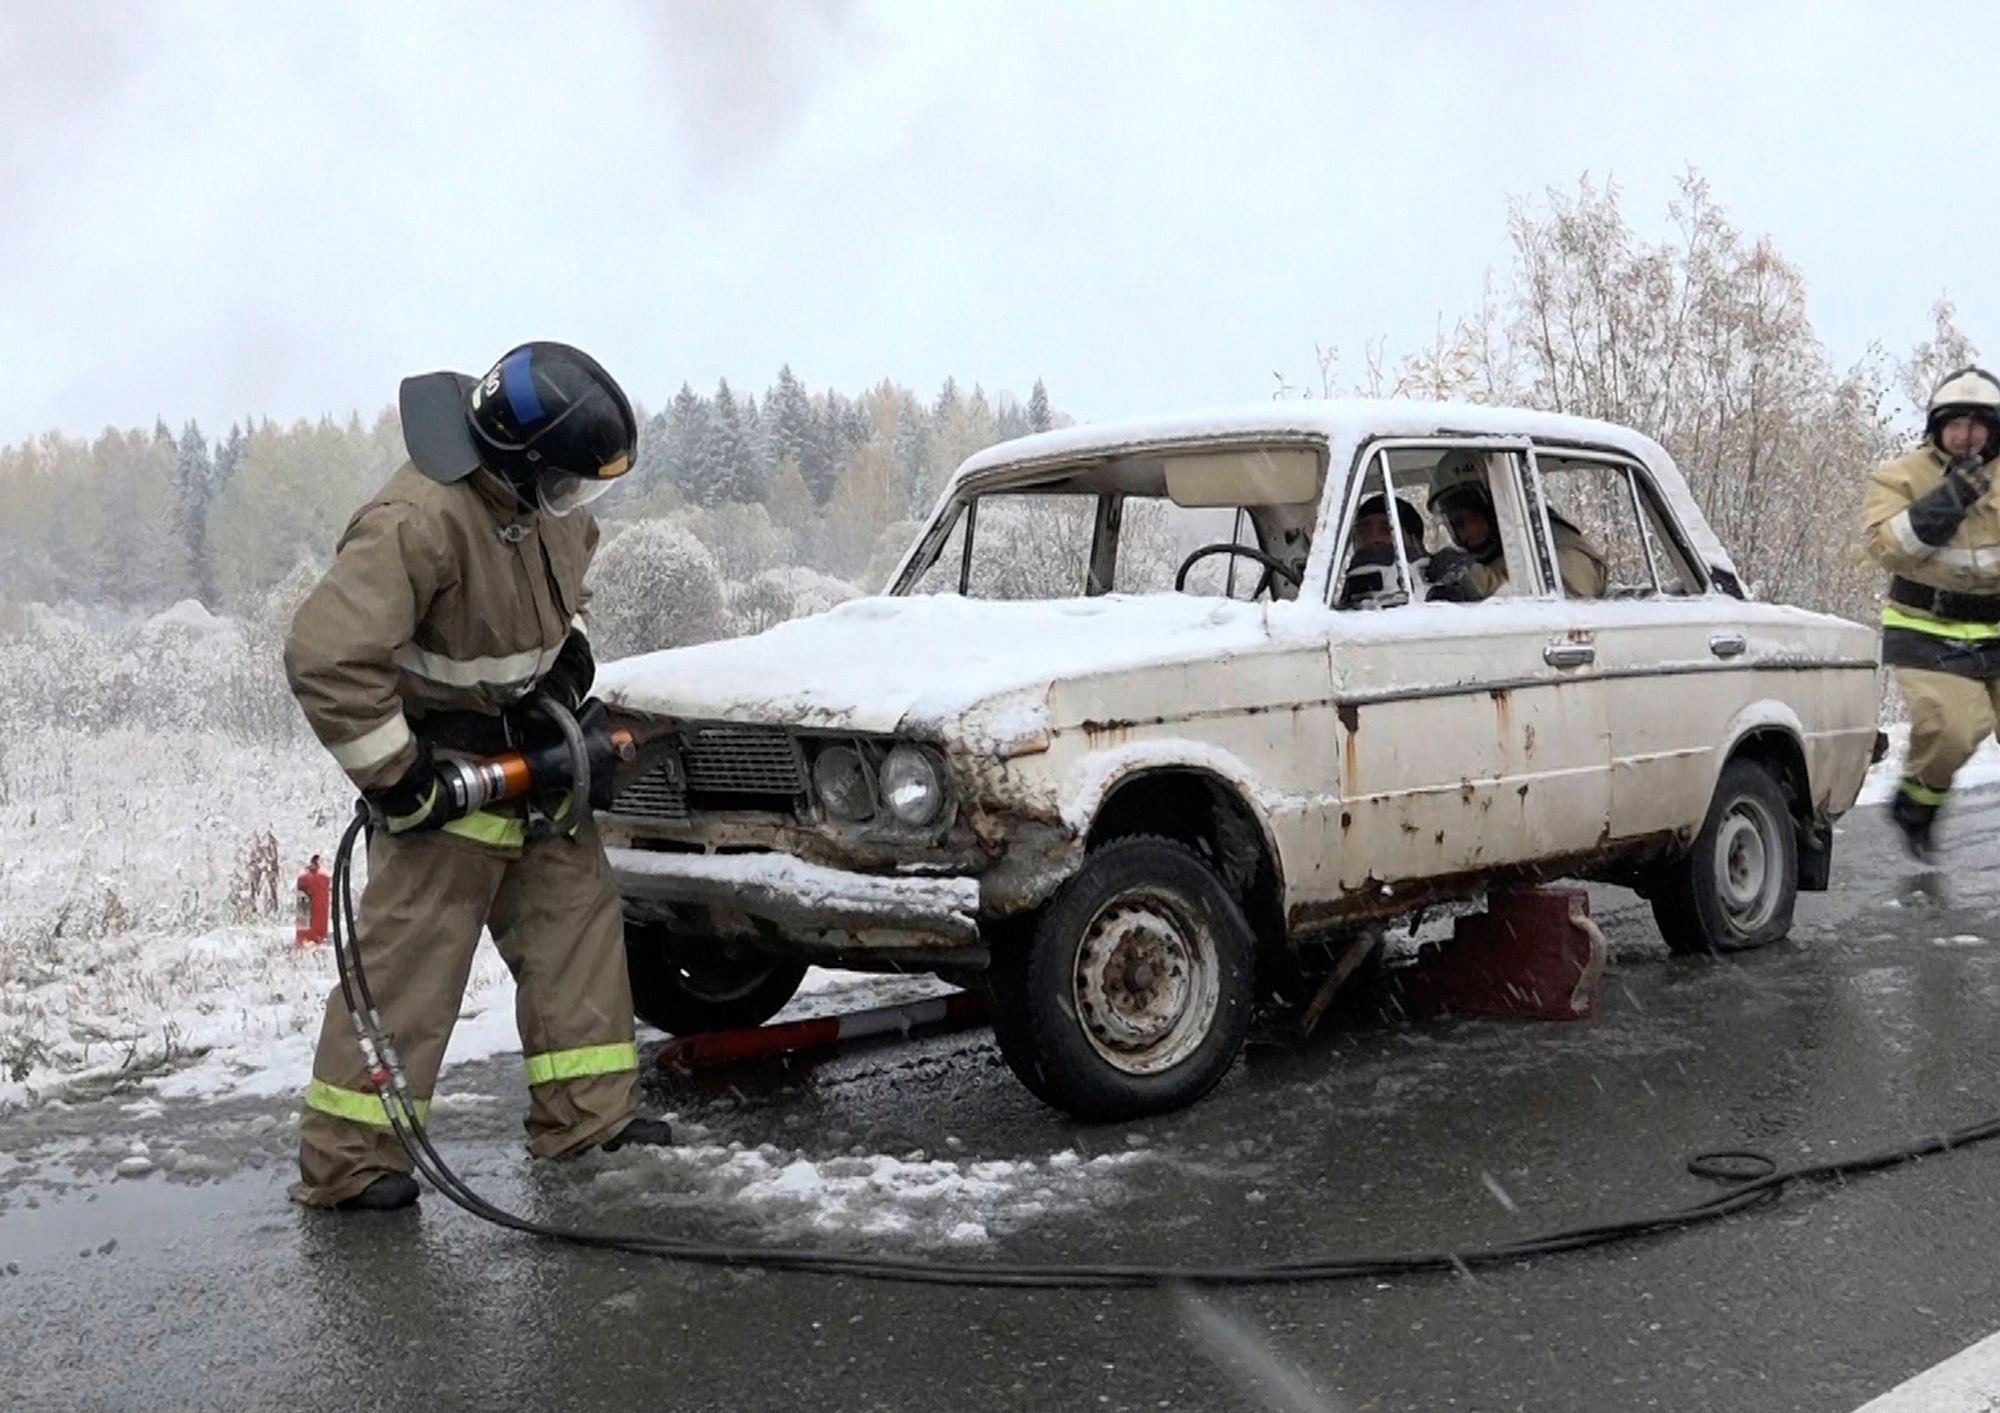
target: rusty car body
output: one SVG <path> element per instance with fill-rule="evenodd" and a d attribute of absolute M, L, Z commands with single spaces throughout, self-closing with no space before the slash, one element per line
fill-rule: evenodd
<path fill-rule="evenodd" d="M 1797 889 L 1825 887 L 1835 818 L 1856 800 L 1877 731 L 1876 647 L 1869 629 L 1803 609 L 1754 601 L 1663 448 L 1627 428 L 1526 410 L 1389 401 L 1326 401 L 1042 434 L 987 449 L 959 467 L 883 593 L 748 637 L 608 664 L 599 691 L 645 740 L 602 824 L 625 907 L 637 1009 L 669 1031 L 757 1023 L 785 1004 L 807 963 L 929 972 L 989 989 L 1000 1047 L 1016 1074 L 1045 1100 L 1085 1117 L 1120 1118 L 1187 1104 L 1217 1081 L 1241 1050 L 1252 1007 L 1275 990 L 1310 991 L 1386 919 L 1502 882 L 1573 875 L 1618 881 L 1648 895 L 1668 946 L 1691 953 L 1761 945 L 1786 933 Z M 1455 553 L 1431 501 L 1452 465 L 1479 481 L 1493 526 L 1486 596 L 1448 603 L 1427 576 Z M 1367 503 L 1390 495 L 1423 521 L 1423 534 L 1364 555 L 1359 539 Z M 1588 595 L 1564 587 L 1556 550 L 1581 536 L 1604 569 Z M 1353 593 L 1365 557 L 1378 593 Z"/>

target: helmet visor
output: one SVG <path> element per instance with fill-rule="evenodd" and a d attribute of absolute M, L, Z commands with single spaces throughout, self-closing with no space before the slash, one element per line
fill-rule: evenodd
<path fill-rule="evenodd" d="M 622 456 L 592 477 L 551 469 L 543 471 L 537 478 L 537 491 L 540 507 L 547 514 L 558 517 L 564 516 L 602 496 L 629 467 L 629 460 Z"/>

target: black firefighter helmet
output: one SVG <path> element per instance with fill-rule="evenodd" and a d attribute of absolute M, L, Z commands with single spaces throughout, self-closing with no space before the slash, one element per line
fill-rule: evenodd
<path fill-rule="evenodd" d="M 453 372 L 437 372 L 404 379 L 399 398 L 405 441 L 413 462 L 424 475 L 443 483 L 456 482 L 483 467 L 509 482 L 523 501 L 562 516 L 600 495 L 631 466 L 638 430 L 631 404 L 615 380 L 592 357 L 569 345 L 534 341 L 511 350 L 480 380 Z"/>

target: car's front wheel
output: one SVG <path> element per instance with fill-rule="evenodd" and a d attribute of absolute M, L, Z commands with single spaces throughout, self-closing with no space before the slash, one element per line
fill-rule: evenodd
<path fill-rule="evenodd" d="M 1736 951 L 1763 946 L 1783 938 L 1790 929 L 1798 887 L 1798 834 L 1783 787 L 1771 767 L 1756 759 L 1732 759 L 1721 774 L 1708 816 L 1690 851 L 1664 868 L 1650 891 L 1653 911 L 1662 936 L 1673 953 L 1688 954 Z"/>
<path fill-rule="evenodd" d="M 807 970 L 806 964 L 715 941 L 692 944 L 677 941 L 669 928 L 656 924 L 628 921 L 625 926 L 626 954 L 635 1014 L 646 1023 L 675 1036 L 760 1025 L 781 1010 L 796 992 Z"/>
<path fill-rule="evenodd" d="M 1235 899 L 1212 870 L 1186 846 L 1163 838 L 1130 836 L 1095 851 L 1049 905 L 1018 953 L 994 960 L 995 1035 L 1011 1068 L 1044 1100 L 1084 1119 L 1117 1121 L 1178 1109 L 1195 1101 L 1222 1078 L 1243 1047 L 1254 1003 L 1255 937 Z"/>

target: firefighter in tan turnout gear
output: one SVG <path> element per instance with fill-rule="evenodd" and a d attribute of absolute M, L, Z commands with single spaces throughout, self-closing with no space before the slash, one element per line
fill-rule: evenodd
<path fill-rule="evenodd" d="M 1992 463 L 2000 453 L 2000 380 L 1980 368 L 1967 368 L 1946 377 L 1930 400 L 1922 445 L 1876 470 L 1869 477 L 1863 512 L 1867 551 L 1892 574 L 1883 614 L 1882 659 L 1894 668 L 1912 722 L 1909 749 L 1892 812 L 1914 857 L 1931 857 L 1933 824 L 1956 771 L 1994 729 L 2000 709 L 2000 504 L 1992 492 Z"/>
<path fill-rule="evenodd" d="M 1445 522 L 1454 546 L 1431 557 L 1432 599 L 1478 602 L 1502 592 L 1511 578 L 1499 534 L 1499 518 L 1487 478 L 1486 457 L 1466 449 L 1448 450 L 1432 471 L 1431 512 Z M 1567 598 L 1596 598 L 1602 596 L 1609 581 L 1605 556 L 1580 529 L 1552 509 L 1548 516 L 1562 589 Z"/>
<path fill-rule="evenodd" d="M 636 440 L 635 416 L 622 390 L 592 358 L 562 344 L 532 343 L 508 353 L 482 381 L 446 371 L 405 380 L 399 400 L 409 460 L 347 525 L 330 570 L 298 609 L 285 650 L 289 682 L 314 732 L 368 800 L 374 820 L 357 929 L 361 958 L 421 1113 L 431 1095 L 484 925 L 517 980 L 517 1016 L 530 1093 L 528 1148 L 540 1157 L 671 1141 L 665 1122 L 636 1116 L 637 1061 L 619 901 L 588 808 L 550 799 L 453 817 L 433 771 L 438 755 L 490 756 L 557 729 L 535 701 L 542 695 L 575 712 L 585 702 L 595 670 L 583 624 L 584 578 L 599 532 L 584 505 L 628 469 Z M 415 1202 L 419 1189 L 369 1078 L 340 990 L 329 998 L 301 1124 L 300 1178 L 291 1195 L 308 1206 L 385 1210 Z"/>

